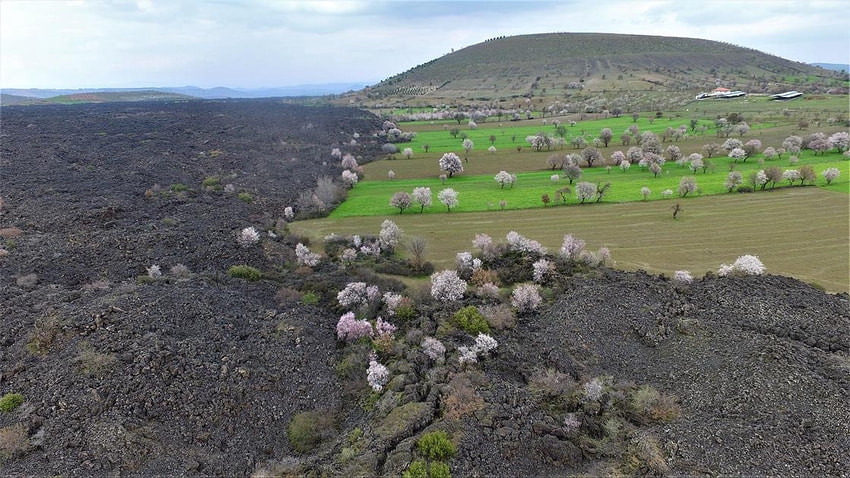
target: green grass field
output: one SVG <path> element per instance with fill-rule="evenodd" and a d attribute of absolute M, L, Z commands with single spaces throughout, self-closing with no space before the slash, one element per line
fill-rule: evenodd
<path fill-rule="evenodd" d="M 373 215 L 387 215 L 399 211 L 388 204 L 390 199 L 397 190 L 411 193 L 415 187 L 430 187 L 434 204 L 424 212 L 428 214 L 447 214 L 447 209 L 435 199 L 438 191 L 450 187 L 458 191 L 459 204 L 451 213 L 497 210 L 502 199 L 507 202 L 507 209 L 544 208 L 541 196 L 548 193 L 552 202 L 547 209 L 552 209 L 551 214 L 571 214 L 573 207 L 556 207 L 556 190 L 566 186 L 574 191 L 575 185 L 562 178 L 556 183 L 550 179 L 553 174 L 561 174 L 560 170 L 553 171 L 546 167 L 546 159 L 551 153 L 530 151 L 518 153 L 514 152 L 492 154 L 479 152 L 471 155 L 464 172 L 456 175 L 442 184 L 438 177 L 438 153 L 421 154 L 410 160 L 381 161 L 367 165 L 365 180 L 354 186 L 345 202 L 330 214 L 332 218 Z M 611 183 L 610 193 L 602 200 L 607 203 L 642 201 L 641 188 L 648 187 L 652 191 L 648 199 L 665 201 L 680 200 L 675 194 L 682 176 L 694 176 L 700 191 L 688 196 L 727 195 L 724 185 L 732 160 L 723 156 L 711 158 L 713 166 L 707 173 L 692 174 L 690 170 L 673 163 L 666 164 L 658 178 L 634 164 L 626 173 L 614 166 L 609 173 L 605 167 L 584 168 L 580 181 Z M 787 159 L 766 161 L 764 167 L 776 166 L 783 170 L 795 169 L 804 164 L 811 165 L 818 175 L 817 185 L 826 185 L 820 173 L 830 167 L 837 167 L 841 172 L 840 177 L 830 186 L 831 190 L 850 192 L 850 164 L 837 152 L 815 157 L 811 151 L 804 151 L 797 166 L 790 166 Z M 518 173 L 516 186 L 501 188 L 492 176 L 500 170 Z M 761 168 L 757 158 L 751 158 L 746 163 L 738 162 L 734 167 L 744 175 L 745 184 L 750 173 Z M 594 207 L 587 204 L 579 205 L 574 194 L 566 203 L 575 207 Z M 664 189 L 671 189 L 675 193 L 670 199 L 661 199 Z M 404 214 L 419 214 L 419 208 L 414 206 Z M 389 181 L 387 173 L 393 169 L 396 179 Z M 609 155 L 616 149 L 608 147 L 604 154 Z M 788 182 L 781 182 L 776 187 L 788 186 Z M 577 152 L 568 148 L 565 152 Z"/>
<path fill-rule="evenodd" d="M 421 236 L 428 240 L 427 258 L 439 268 L 453 267 L 455 253 L 472 250 L 471 241 L 476 233 L 486 233 L 502 241 L 507 232 L 515 230 L 530 238 L 538 240 L 554 252 L 559 248 L 564 234 L 571 233 L 587 241 L 589 248 L 610 247 L 617 268 L 669 274 L 676 270 L 686 269 L 697 275 L 716 270 L 721 263 L 730 263 L 743 254 L 758 254 L 770 273 L 786 275 L 817 284 L 832 292 L 847 291 L 850 287 L 850 254 L 848 250 L 848 215 L 850 211 L 847 195 L 814 187 L 780 189 L 754 194 L 736 194 L 696 198 L 681 202 L 684 209 L 679 220 L 671 218 L 671 201 L 657 201 L 608 204 L 547 210 L 540 208 L 525 210 L 443 214 L 438 216 L 413 214 L 320 219 L 293 223 L 288 226 L 295 233 L 309 236 L 318 244 L 328 234 L 377 234 L 384 219 L 390 218 L 404 230 L 405 237 Z"/>
<path fill-rule="evenodd" d="M 630 115 L 597 119 L 588 114 L 573 127 L 562 117 L 567 130 L 567 146 L 537 153 L 524 140 L 539 131 L 555 134 L 551 118 L 514 122 L 489 119 L 473 130 L 455 121 L 401 123 L 401 130 L 418 132 L 416 141 L 398 146 L 414 148 L 413 159 L 405 159 L 399 154 L 393 159 L 375 161 L 364 166 L 365 178 L 350 191 L 348 199 L 327 218 L 290 224 L 291 231 L 319 240 L 327 234 L 377 234 L 384 219 L 391 218 L 410 236 L 422 236 L 429 240 L 428 258 L 439 267 L 453 267 L 456 252 L 471 250 L 471 240 L 477 232 L 500 238 L 513 229 L 557 251 L 564 234 L 572 233 L 586 240 L 590 248 L 610 247 L 619 268 L 669 274 L 683 268 L 700 275 L 745 254 L 759 254 L 770 272 L 793 276 L 833 291 L 850 291 L 850 216 L 848 210 L 850 187 L 850 162 L 834 151 L 821 156 L 803 150 L 796 165 L 789 164 L 789 155 L 760 164 L 761 154 L 733 166 L 742 173 L 746 186 L 750 172 L 777 165 L 782 171 L 810 164 L 817 174 L 816 187 L 788 187 L 786 181 L 751 194 L 727 193 L 723 184 L 732 165 L 724 150 L 713 158 L 709 172 L 693 174 L 686 168 L 667 162 L 658 178 L 634 164 L 626 173 L 615 167 L 609 173 L 604 166 L 583 169 L 582 181 L 611 183 L 610 194 L 600 203 L 579 205 L 573 194 L 566 206 L 556 203 L 555 191 L 569 185 L 567 179 L 551 182 L 552 171 L 545 162 L 552 153 L 580 153 L 569 145 L 570 136 L 584 135 L 589 141 L 607 126 L 615 134 L 610 146 L 599 150 L 607 160 L 614 151 L 629 149 L 620 143 L 620 134 L 634 122 Z M 709 130 L 674 143 L 662 143 L 662 149 L 675 143 L 685 155 L 702 151 L 702 145 L 711 142 L 722 144 L 725 138 L 715 136 L 712 118 L 741 111 L 752 128 L 741 140 L 760 139 L 764 147 L 780 147 L 785 137 L 793 134 L 802 136 L 818 131 L 830 134 L 843 128 L 829 125 L 827 118 L 847 118 L 846 98 L 829 96 L 779 103 L 760 97 L 741 100 L 693 102 L 687 110 L 648 122 L 652 113 L 643 112 L 637 122 L 641 131 L 664 132 L 667 128 L 690 124 L 690 118 L 701 118 Z M 446 150 L 464 157 L 460 135 L 453 139 L 447 130 L 457 127 L 476 143 L 462 172 L 440 184 L 438 160 Z M 395 191 L 411 192 L 415 187 L 430 187 L 434 204 L 421 215 L 416 203 L 401 216 L 388 202 Z M 450 213 L 435 199 L 440 190 L 449 186 L 459 192 L 459 205 Z M 675 195 L 681 177 L 694 175 L 700 191 L 683 199 Z M 500 169 L 518 174 L 515 187 L 501 189 L 493 177 Z M 830 166 L 840 169 L 840 177 L 827 187 L 821 173 Z M 678 203 L 683 209 L 680 219 L 672 220 L 672 206 Z M 803 117 L 813 123 L 808 129 L 800 130 L 796 122 Z M 488 152 L 490 134 L 496 137 L 496 153 Z M 652 189 L 648 202 L 642 199 L 641 187 Z M 545 192 L 553 201 L 545 208 L 540 197 Z M 673 197 L 662 199 L 664 189 L 674 190 Z M 506 211 L 500 211 L 500 200 L 507 201 Z M 427 154 L 420 147 L 427 142 L 431 147 Z M 395 179 L 387 178 L 391 169 Z"/>

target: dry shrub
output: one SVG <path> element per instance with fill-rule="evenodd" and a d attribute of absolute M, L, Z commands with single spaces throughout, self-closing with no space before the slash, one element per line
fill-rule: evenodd
<path fill-rule="evenodd" d="M 498 304 L 500 305 L 482 306 L 480 310 L 490 326 L 497 330 L 501 330 L 513 328 L 516 324 L 516 318 L 511 308 L 506 304 Z"/>
<path fill-rule="evenodd" d="M 287 304 L 300 302 L 302 298 L 302 293 L 299 291 L 288 287 L 284 287 L 279 289 L 275 295 L 274 299 L 278 307 L 283 307 Z"/>
<path fill-rule="evenodd" d="M 578 385 L 570 376 L 554 369 L 537 370 L 529 382 L 529 387 L 533 393 L 547 397 L 554 397 L 572 394 L 576 389 Z"/>
<path fill-rule="evenodd" d="M 442 401 L 444 417 L 451 420 L 458 419 L 463 416 L 474 412 L 483 408 L 484 404 L 483 398 L 476 393 L 474 384 L 479 383 L 484 380 L 483 376 L 478 372 L 468 372 L 459 374 L 453 376 L 449 384 L 449 391 L 446 397 Z"/>
<path fill-rule="evenodd" d="M 10 459 L 27 453 L 31 448 L 28 438 L 26 425 L 21 423 L 4 427 L 0 429 L 0 456 L 4 459 Z"/>
<path fill-rule="evenodd" d="M 8 228 L 0 228 L 0 237 L 7 239 L 17 237 L 21 235 L 24 232 L 18 228 L 14 227 L 10 227 Z"/>
<path fill-rule="evenodd" d="M 474 271 L 471 277 L 470 282 L 472 285 L 481 286 L 487 283 L 491 283 L 495 285 L 500 285 L 498 275 L 496 271 L 482 268 Z"/>
<path fill-rule="evenodd" d="M 117 359 L 114 355 L 101 353 L 95 351 L 89 345 L 84 344 L 81 351 L 73 360 L 73 362 L 83 374 L 98 377 L 103 377 L 116 365 Z"/>
<path fill-rule="evenodd" d="M 54 318 L 43 318 L 36 320 L 34 329 L 27 344 L 27 349 L 35 355 L 43 355 L 47 353 L 49 349 L 56 341 L 59 337 L 61 326 L 58 320 Z"/>
<path fill-rule="evenodd" d="M 680 416 L 681 410 L 674 396 L 665 395 L 648 385 L 644 385 L 631 393 L 631 406 L 636 418 L 639 423 L 658 422 L 665 422 L 674 420 Z"/>
<path fill-rule="evenodd" d="M 623 469 L 621 471 L 630 475 L 662 475 L 669 471 L 664 454 L 658 441 L 651 433 L 638 433 L 631 441 L 627 451 L 624 455 Z"/>

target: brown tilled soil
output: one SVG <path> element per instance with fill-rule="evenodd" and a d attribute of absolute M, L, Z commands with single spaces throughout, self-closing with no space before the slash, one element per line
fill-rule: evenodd
<path fill-rule="evenodd" d="M 8 253 L 0 257 L 0 395 L 19 392 L 26 399 L 18 409 L 0 413 L 0 469 L 3 475 L 150 475 L 235 476 L 257 472 L 346 476 L 399 475 L 422 456 L 416 445 L 425 432 L 445 430 L 458 450 L 447 462 L 454 476 L 553 476 L 612 473 L 694 475 L 847 476 L 850 465 L 850 309 L 847 295 L 830 295 L 785 277 L 704 278 L 680 287 L 661 277 L 558 263 L 559 274 L 544 286 L 545 304 L 536 312 L 517 315 L 515 325 L 491 331 L 500 347 L 474 365 L 459 366 L 457 347 L 472 344 L 474 338 L 452 326 L 451 316 L 462 304 L 432 303 L 423 292 L 370 272 L 367 262 L 344 269 L 327 260 L 310 270 L 293 264 L 295 242 L 276 219 L 321 175 L 338 177 L 341 170 L 329 155 L 334 146 L 370 160 L 378 149 L 369 140 L 381 121 L 356 109 L 295 107 L 267 100 L 20 107 L 3 108 L 0 135 L 0 248 Z M 371 345 L 338 343 L 336 293 L 351 280 L 363 280 L 417 299 L 413 315 L 389 319 L 399 326 L 394 344 L 378 348 L 378 359 L 390 368 L 390 381 L 381 393 L 371 393 L 364 378 Z M 287 437 L 287 424 L 303 411 L 319 411 L 317 446 L 305 452 L 295 450 Z M 424 335 L 436 336 L 447 346 L 446 360 L 428 360 L 419 345 Z M 262 270 L 265 279 L 252 282 L 228 276 L 228 267 L 243 263 Z M 234 238 L 247 225 L 264 232 L 260 245 L 241 249 Z M 232 193 L 201 185 L 209 175 L 235 187 Z M 160 264 L 165 276 L 155 281 L 143 277 L 151 264 Z M 507 256 L 484 267 L 510 267 L 517 257 Z M 319 304 L 306 306 L 299 294 L 314 291 Z M 463 303 L 494 309 L 470 294 Z M 585 390 L 595 381 L 602 387 L 594 399 Z M 360 148 L 347 146 L 354 132 L 361 133 Z M 569 416 L 578 417 L 579 427 L 564 425 Z M 186 265 L 188 272 L 170 272 L 176 264 Z M 237 199 L 245 191 L 254 202 Z"/>

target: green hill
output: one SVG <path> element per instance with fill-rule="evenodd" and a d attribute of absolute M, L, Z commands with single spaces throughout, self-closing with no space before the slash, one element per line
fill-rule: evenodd
<path fill-rule="evenodd" d="M 794 89 L 806 92 L 825 92 L 830 89 L 847 89 L 846 75 L 726 43 L 690 38 L 592 33 L 549 33 L 495 38 L 448 54 L 385 80 L 358 93 L 357 100 L 407 101 L 421 98 L 433 104 L 445 100 L 490 101 L 533 96 L 569 97 L 576 94 L 633 94 L 643 92 L 674 92 L 691 95 L 720 86 L 755 93 L 773 93 Z"/>

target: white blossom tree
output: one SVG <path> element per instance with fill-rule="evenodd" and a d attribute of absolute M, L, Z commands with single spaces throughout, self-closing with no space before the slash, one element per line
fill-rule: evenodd
<path fill-rule="evenodd" d="M 463 168 L 461 159 L 453 152 L 448 152 L 450 153 L 446 153 L 440 158 L 439 163 L 440 170 L 448 173 L 448 177 L 452 177 L 454 173 L 462 172 Z"/>
<path fill-rule="evenodd" d="M 467 288 L 467 283 L 459 277 L 456 271 L 452 270 L 445 270 L 431 275 L 431 294 L 433 298 L 439 301 L 455 301 L 462 298 Z"/>
<path fill-rule="evenodd" d="M 697 191 L 697 184 L 695 178 L 686 176 L 681 179 L 678 188 L 678 192 L 680 196 L 685 197 L 690 193 Z"/>
<path fill-rule="evenodd" d="M 438 200 L 446 206 L 449 213 L 453 207 L 455 207 L 459 204 L 457 191 L 451 188 L 447 188 L 442 190 L 438 194 Z"/>
<path fill-rule="evenodd" d="M 430 207 L 432 203 L 432 196 L 431 189 L 427 187 L 416 187 L 413 191 L 413 198 L 420 206 L 420 213 L 423 212 L 425 207 Z"/>
<path fill-rule="evenodd" d="M 474 144 L 473 141 L 467 138 L 463 140 L 462 145 L 465 151 L 465 157 L 468 162 L 468 156 L 470 151 L 474 148 Z"/>
<path fill-rule="evenodd" d="M 840 176 L 840 170 L 835 167 L 831 167 L 823 171 L 822 175 L 825 179 L 828 185 L 834 180 Z"/>
<path fill-rule="evenodd" d="M 394 193 L 390 200 L 389 205 L 393 207 L 399 208 L 400 214 L 402 214 L 404 210 L 410 207 L 412 203 L 411 195 L 406 192 L 400 191 L 395 193 Z"/>
<path fill-rule="evenodd" d="M 505 171 L 501 171 L 495 175 L 494 179 L 500 186 L 503 189 L 505 185 L 509 184 L 513 185 L 513 178 L 511 174 Z"/>
<path fill-rule="evenodd" d="M 575 192 L 576 196 L 580 201 L 582 203 L 593 198 L 596 194 L 597 188 L 596 184 L 588 182 L 580 182 L 576 184 Z"/>
<path fill-rule="evenodd" d="M 379 235 L 380 246 L 384 249 L 391 251 L 398 245 L 402 235 L 402 230 L 391 220 L 387 219 L 382 222 L 381 229 Z"/>

